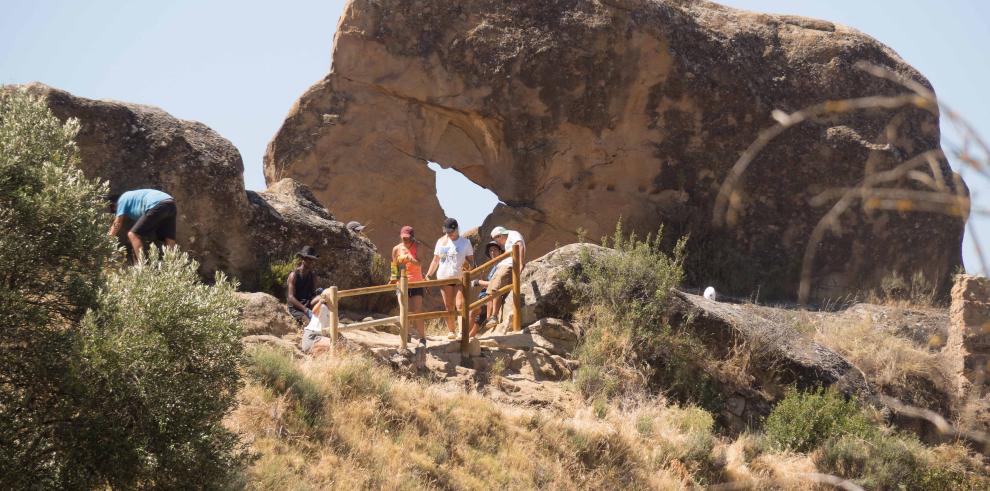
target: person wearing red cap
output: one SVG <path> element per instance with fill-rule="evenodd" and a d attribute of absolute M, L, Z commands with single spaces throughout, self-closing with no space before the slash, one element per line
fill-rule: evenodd
<path fill-rule="evenodd" d="M 403 266 L 409 282 L 423 281 L 421 264 L 417 256 L 417 242 L 415 238 L 413 227 L 407 225 L 400 228 L 400 243 L 393 247 L 391 259 L 392 271 L 392 281 L 399 281 L 399 266 Z M 409 293 L 409 313 L 422 312 L 423 294 L 423 288 L 410 288 Z M 419 344 L 425 347 L 427 343 L 425 332 L 425 322 L 417 319 L 414 323 L 419 339 Z"/>

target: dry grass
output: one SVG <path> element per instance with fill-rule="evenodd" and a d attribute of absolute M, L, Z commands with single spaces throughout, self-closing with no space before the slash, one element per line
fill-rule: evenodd
<path fill-rule="evenodd" d="M 911 341 L 875 327 L 867 317 L 856 321 L 848 320 L 825 322 L 818 326 L 815 336 L 816 341 L 836 351 L 863 371 L 872 382 L 882 386 L 903 386 L 916 377 L 929 377 L 939 373 L 938 358 L 936 354 L 917 346 Z"/>
<path fill-rule="evenodd" d="M 295 362 L 274 351 L 262 348 L 252 354 L 248 386 L 241 392 L 241 406 L 227 420 L 228 426 L 244 435 L 258 457 L 245 476 L 248 489 L 321 489 L 326 488 L 455 489 L 582 489 L 612 487 L 658 489 L 682 489 L 713 484 L 737 477 L 755 485 L 806 472 L 806 458 L 766 456 L 754 436 L 732 444 L 715 435 L 712 415 L 698 408 L 669 406 L 660 401 L 624 401 L 622 407 L 610 404 L 603 408 L 581 405 L 563 413 L 549 413 L 498 404 L 477 394 L 447 391 L 443 388 L 401 378 L 358 354 L 339 353 L 333 357 Z"/>
<path fill-rule="evenodd" d="M 868 316 L 858 319 L 838 319 L 824 320 L 816 327 L 815 340 L 837 352 L 862 371 L 868 380 L 884 394 L 918 407 L 934 410 L 946 414 L 950 409 L 952 388 L 940 367 L 941 360 L 938 353 L 889 331 L 875 326 Z"/>

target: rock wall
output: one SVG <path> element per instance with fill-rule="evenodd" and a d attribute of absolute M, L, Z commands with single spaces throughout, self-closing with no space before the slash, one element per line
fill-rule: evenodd
<path fill-rule="evenodd" d="M 246 192 L 244 185 L 242 160 L 238 151 L 229 141 L 201 123 L 177 119 L 159 108 L 121 102 L 86 99 L 37 83 L 25 86 L 29 92 L 44 99 L 57 118 L 77 118 L 82 125 L 76 140 L 80 155 L 80 166 L 87 177 L 108 180 L 112 194 L 147 187 L 164 190 L 175 198 L 178 210 L 177 233 L 179 246 L 199 262 L 201 276 L 211 281 L 215 271 L 223 271 L 239 279 L 243 289 L 252 290 L 258 286 L 259 274 L 272 260 L 286 260 L 306 244 L 313 245 L 322 256 L 317 271 L 325 283 L 333 282 L 344 288 L 370 285 L 373 281 L 371 270 L 375 250 L 370 241 L 347 230 L 301 185 L 285 179 L 263 193 Z M 11 85 L 0 90 L 15 90 Z"/>
<path fill-rule="evenodd" d="M 760 289 L 762 298 L 794 297 L 808 234 L 826 210 L 808 205 L 808 200 L 827 188 L 853 186 L 865 175 L 939 145 L 938 118 L 920 109 L 857 112 L 813 122 L 789 131 L 765 149 L 746 174 L 738 220 L 731 229 L 713 226 L 712 207 L 719 184 L 740 154 L 771 121 L 771 110 L 793 111 L 822 100 L 902 92 L 898 85 L 870 77 L 853 67 L 859 61 L 873 62 L 928 86 L 927 81 L 886 46 L 853 29 L 820 20 L 749 13 L 711 3 L 667 0 L 531 1 L 352 0 L 347 6 L 336 33 L 331 72 L 298 99 L 265 153 L 265 175 L 270 183 L 289 176 L 310 186 L 319 199 L 338 212 L 373 224 L 368 236 L 383 250 L 392 245 L 400 225 L 412 224 L 428 245 L 438 236 L 442 216 L 428 161 L 455 168 L 474 182 L 495 192 L 502 202 L 481 228 L 483 237 L 497 223 L 524 233 L 531 258 L 574 240 L 579 229 L 594 239 L 612 231 L 621 216 L 627 228 L 645 234 L 665 225 L 669 237 L 690 233 L 688 275 L 694 283 L 714 284 L 720 291 L 745 294 Z M 813 293 L 820 298 L 873 287 L 892 273 L 921 270 L 932 282 L 944 284 L 961 260 L 962 219 L 931 215 L 853 210 L 843 218 L 843 233 L 820 244 Z M 952 176 L 947 163 L 941 161 L 941 175 Z"/>
<path fill-rule="evenodd" d="M 965 396 L 985 397 L 990 393 L 990 381 L 987 377 L 990 373 L 990 279 L 981 276 L 969 275 L 957 275 L 952 291 L 952 300 L 950 310 L 950 324 L 946 349 L 946 356 L 950 366 L 950 374 L 958 383 L 959 394 Z"/>

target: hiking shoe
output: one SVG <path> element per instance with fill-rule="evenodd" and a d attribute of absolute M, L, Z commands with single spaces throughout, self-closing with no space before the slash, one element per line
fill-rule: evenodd
<path fill-rule="evenodd" d="M 484 326 L 487 328 L 491 328 L 497 326 L 498 322 L 498 320 L 496 316 L 492 316 L 485 320 Z"/>
<path fill-rule="evenodd" d="M 419 342 L 419 344 L 420 346 L 425 348 L 427 345 L 427 339 L 425 338 L 421 338 Z"/>

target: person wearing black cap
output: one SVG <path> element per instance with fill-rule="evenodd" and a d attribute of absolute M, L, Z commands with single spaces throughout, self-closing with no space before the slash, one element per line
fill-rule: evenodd
<path fill-rule="evenodd" d="M 304 246 L 296 255 L 300 260 L 300 265 L 289 274 L 287 281 L 287 311 L 301 324 L 307 324 L 312 316 L 311 303 L 315 301 L 320 291 L 316 287 L 316 276 L 314 272 L 314 265 L 318 256 L 313 246 Z"/>
<path fill-rule="evenodd" d="M 427 275 L 427 279 L 435 273 L 438 279 L 456 278 L 460 276 L 465 264 L 473 265 L 473 253 L 471 244 L 469 240 L 459 236 L 457 220 L 448 217 L 443 224 L 444 235 L 438 239 L 434 252 L 434 257 L 430 265 Z M 466 300 L 458 287 L 451 285 L 441 286 L 441 292 L 446 310 L 451 311 L 459 310 Z M 448 317 L 447 321 L 449 333 L 448 338 L 452 340 L 457 339 L 456 325 L 453 317 Z"/>

